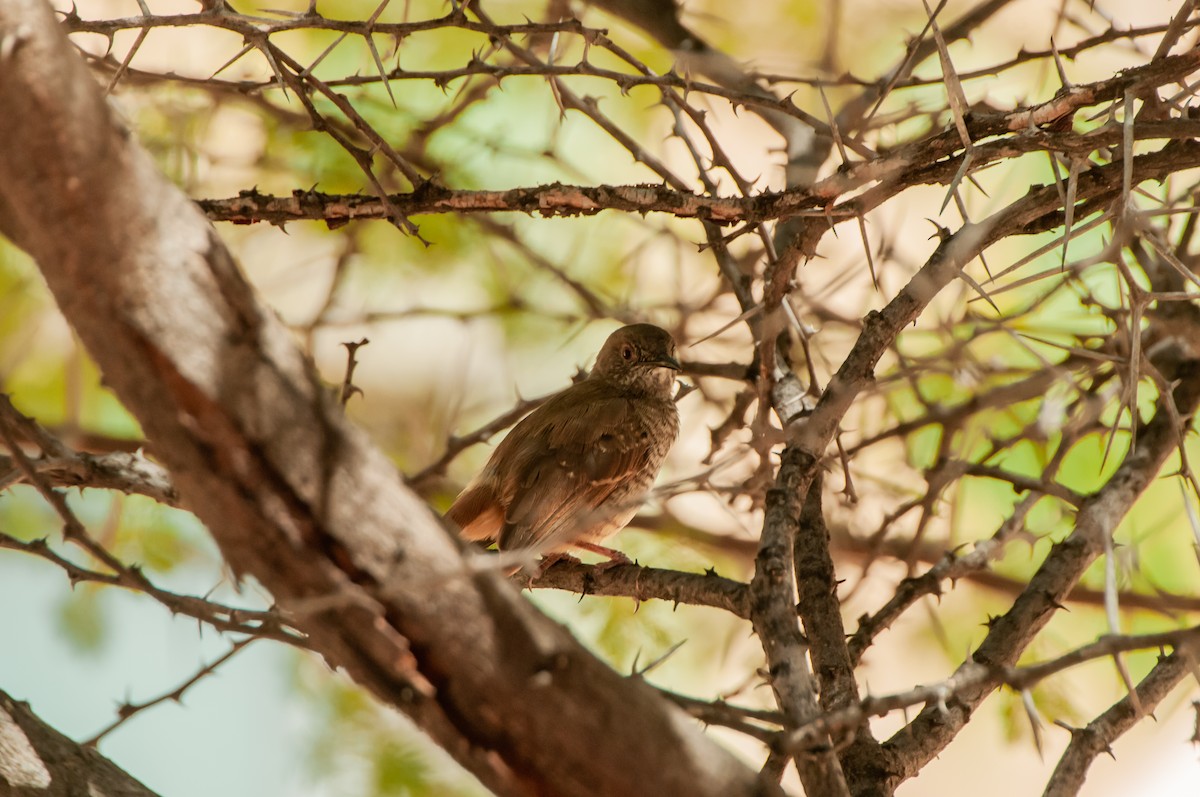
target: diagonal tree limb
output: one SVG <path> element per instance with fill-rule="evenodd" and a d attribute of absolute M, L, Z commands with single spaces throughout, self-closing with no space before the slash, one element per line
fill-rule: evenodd
<path fill-rule="evenodd" d="M 25 704 L 0 691 L 0 794 L 16 797 L 73 797 L 77 795 L 105 795 L 109 797 L 158 797 L 154 793 L 92 748 L 78 744 L 46 724 Z"/>

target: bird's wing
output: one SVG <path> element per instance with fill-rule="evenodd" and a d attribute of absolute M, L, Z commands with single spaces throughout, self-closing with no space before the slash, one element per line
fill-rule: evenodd
<path fill-rule="evenodd" d="M 504 480 L 507 510 L 499 541 L 501 549 L 530 548 L 552 550 L 582 537 L 591 529 L 605 524 L 621 511 L 620 500 L 625 497 L 634 498 L 629 485 L 642 486 L 652 462 L 653 438 L 628 399 L 615 396 L 591 396 L 585 401 L 558 400 L 576 391 L 569 390 L 530 418 L 530 427 L 514 444 L 521 447 L 521 455 L 512 458 L 514 467 Z M 612 497 L 616 505 L 599 508 Z"/>

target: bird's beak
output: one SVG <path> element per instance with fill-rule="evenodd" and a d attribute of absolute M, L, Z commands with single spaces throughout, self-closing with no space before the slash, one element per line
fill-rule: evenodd
<path fill-rule="evenodd" d="M 661 357 L 650 361 L 649 364 L 655 366 L 668 368 L 675 371 L 682 371 L 682 366 L 676 358 L 669 355 L 665 355 Z"/>

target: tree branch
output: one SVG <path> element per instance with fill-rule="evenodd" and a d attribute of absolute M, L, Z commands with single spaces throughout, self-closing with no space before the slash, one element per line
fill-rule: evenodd
<path fill-rule="evenodd" d="M 106 795 L 110 797 L 159 797 L 93 749 L 76 743 L 46 724 L 32 712 L 29 707 L 0 690 L 0 789 L 0 793 L 17 797 L 75 797 L 79 795 Z"/>
<path fill-rule="evenodd" d="M 1136 701 L 1130 694 L 1118 701 L 1084 728 L 1071 730 L 1072 739 L 1059 761 L 1046 786 L 1043 797 L 1065 797 L 1078 794 L 1083 784 L 1092 761 L 1101 753 L 1111 753 L 1111 744 L 1157 706 L 1178 684 L 1196 671 L 1195 645 L 1178 647 L 1170 655 L 1162 657 L 1151 671 L 1136 687 Z"/>
<path fill-rule="evenodd" d="M 812 668 L 818 680 L 820 709 L 826 713 L 854 704 L 858 699 L 859 690 L 838 599 L 838 581 L 830 551 L 830 534 L 825 522 L 823 507 L 823 479 L 819 473 L 809 490 L 801 511 L 799 531 L 794 542 L 798 610 L 811 647 Z M 839 756 L 850 793 L 857 795 L 867 794 L 873 789 L 882 761 L 879 744 L 864 723 L 855 730 L 848 743 L 840 746 Z"/>
<path fill-rule="evenodd" d="M 804 493 L 796 486 L 802 474 L 813 466 L 797 448 L 790 446 L 784 450 L 775 484 L 768 494 L 762 535 L 750 588 L 750 617 L 765 652 L 769 669 L 769 680 L 789 728 L 801 727 L 818 717 L 817 688 L 808 664 L 809 643 L 800 632 L 796 611 L 793 545 L 798 532 Z M 841 767 L 827 740 L 816 737 L 814 746 L 796 756 L 796 765 L 807 793 L 823 795 L 849 794 Z"/>
<path fill-rule="evenodd" d="M 880 716 L 909 707 L 926 704 L 923 713 L 931 711 L 948 714 L 964 694 L 985 685 L 1006 685 L 1015 690 L 1028 689 L 1049 677 L 1085 662 L 1125 652 L 1170 646 L 1178 648 L 1185 660 L 1185 667 L 1193 666 L 1185 650 L 1200 641 L 1200 625 L 1192 627 L 1142 635 L 1110 635 L 1051 660 L 1023 667 L 989 664 L 978 661 L 967 662 L 950 677 L 934 684 L 922 685 L 895 694 L 867 697 L 845 708 L 825 713 L 808 725 L 789 734 L 784 746 L 801 749 L 830 733 L 855 729 L 871 716 Z M 1174 677 L 1174 662 L 1161 677 Z M 1121 715 L 1131 706 L 1125 705 L 1117 714 Z M 876 787 L 887 788 L 887 783 L 877 783 Z M 1153 692 L 1160 699 L 1165 693 Z M 1155 691 L 1165 684 L 1156 684 Z M 1124 700 L 1112 708 L 1124 705 Z M 1129 721 L 1122 716 L 1121 722 Z"/>

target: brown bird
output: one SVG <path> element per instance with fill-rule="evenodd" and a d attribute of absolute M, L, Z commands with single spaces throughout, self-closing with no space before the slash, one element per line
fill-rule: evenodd
<path fill-rule="evenodd" d="M 681 369 L 670 333 L 650 324 L 635 324 L 619 329 L 608 336 L 588 377 L 555 395 L 520 422 L 498 446 L 484 468 L 457 498 L 445 516 L 459 526 L 467 540 L 498 543 L 500 551 L 531 549 L 536 552 L 562 554 L 573 546 L 605 555 L 615 562 L 628 562 L 623 554 L 597 544 L 624 527 L 633 517 L 679 432 L 678 414 L 672 398 L 675 373 Z"/>

